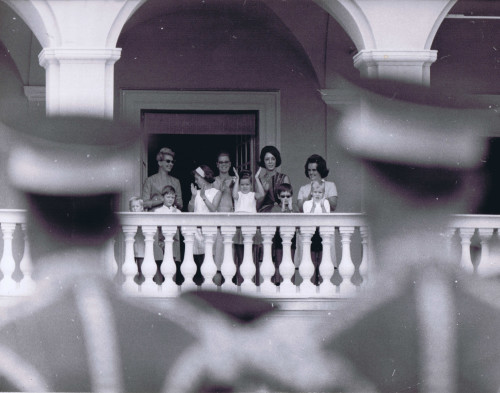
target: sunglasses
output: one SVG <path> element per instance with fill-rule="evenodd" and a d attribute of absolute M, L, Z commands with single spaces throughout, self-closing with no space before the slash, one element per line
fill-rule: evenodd
<path fill-rule="evenodd" d="M 229 161 L 218 161 L 219 164 L 228 164 L 231 162 Z"/>
<path fill-rule="evenodd" d="M 166 160 L 161 160 L 167 163 L 174 163 L 174 160 L 164 159 Z"/>

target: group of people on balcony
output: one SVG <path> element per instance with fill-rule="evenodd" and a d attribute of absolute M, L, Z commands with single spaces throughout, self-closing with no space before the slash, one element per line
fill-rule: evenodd
<path fill-rule="evenodd" d="M 277 170 L 281 165 L 281 154 L 275 146 L 265 146 L 260 153 L 259 169 L 254 177 L 255 181 L 252 188 L 252 173 L 244 168 L 239 174 L 233 167 L 234 175 L 230 175 L 231 165 L 230 153 L 219 152 L 216 163 L 219 174 L 215 176 L 214 171 L 207 165 L 201 165 L 192 172 L 194 180 L 191 184 L 192 196 L 186 209 L 191 212 L 288 212 L 327 213 L 335 210 L 337 203 L 337 190 L 334 182 L 324 180 L 329 174 L 326 162 L 321 156 L 314 154 L 307 159 L 305 165 L 305 175 L 311 181 L 299 188 L 296 204 L 292 202 L 293 190 L 289 177 Z M 179 210 L 184 209 L 180 181 L 170 174 L 175 164 L 175 152 L 165 146 L 157 153 L 158 172 L 145 180 L 142 195 L 142 203 L 144 210 L 155 211 L 163 205 L 174 211 L 174 207 Z M 174 195 L 173 204 L 170 197 L 165 201 L 165 195 Z M 135 197 L 134 202 L 141 198 Z"/>
<path fill-rule="evenodd" d="M 186 211 L 198 213 L 221 212 L 248 213 L 274 212 L 283 213 L 293 212 L 316 213 L 328 213 L 334 211 L 337 205 L 337 190 L 334 182 L 324 180 L 329 174 L 325 159 L 319 155 L 314 154 L 307 158 L 304 168 L 306 177 L 311 181 L 300 187 L 297 197 L 297 202 L 293 202 L 293 188 L 287 175 L 278 171 L 282 161 L 280 151 L 275 146 L 265 146 L 260 153 L 259 168 L 254 176 L 250 170 L 243 169 L 239 172 L 233 167 L 234 174 L 230 174 L 232 165 L 229 153 L 224 151 L 218 154 L 216 163 L 218 175 L 207 165 L 202 164 L 192 171 L 191 196 Z M 170 175 L 175 163 L 175 151 L 165 146 L 157 153 L 158 172 L 147 178 L 143 186 L 142 198 L 132 197 L 129 202 L 131 211 L 151 211 L 157 213 L 178 213 L 184 209 L 180 180 Z M 193 256 L 198 266 L 203 262 L 206 244 L 200 227 L 195 236 L 193 247 Z M 239 265 L 243 258 L 243 238 L 239 230 L 233 239 L 235 261 Z M 222 264 L 224 245 L 220 232 L 216 237 L 214 245 L 214 258 L 218 267 Z M 282 247 L 278 230 L 273 242 L 273 260 L 279 264 Z M 179 264 L 181 260 L 180 233 L 174 238 L 173 251 L 174 260 Z M 261 238 L 258 232 L 254 239 L 254 260 L 262 260 Z M 158 233 L 154 248 L 155 260 L 162 261 L 162 248 L 161 234 Z M 313 256 L 321 251 L 321 239 L 318 233 L 312 239 Z M 136 244 L 136 259 L 141 259 L 143 246 Z M 314 259 L 319 265 L 320 255 Z M 238 276 L 233 281 L 238 282 Z M 293 249 L 296 243 L 294 238 Z"/>

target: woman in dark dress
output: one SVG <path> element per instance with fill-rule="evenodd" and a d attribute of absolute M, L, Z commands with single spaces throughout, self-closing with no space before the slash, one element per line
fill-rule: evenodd
<path fill-rule="evenodd" d="M 262 183 L 265 192 L 265 196 L 260 202 L 258 206 L 258 212 L 270 212 L 273 207 L 274 206 L 279 204 L 279 200 L 276 195 L 276 190 L 279 185 L 283 183 L 290 183 L 289 177 L 285 174 L 278 172 L 277 168 L 281 166 L 281 155 L 277 148 L 273 146 L 265 146 L 261 151 L 259 165 L 263 169 L 259 177 Z"/>

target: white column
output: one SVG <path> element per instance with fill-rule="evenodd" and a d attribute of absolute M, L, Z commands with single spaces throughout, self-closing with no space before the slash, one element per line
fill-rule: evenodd
<path fill-rule="evenodd" d="M 478 231 L 479 236 L 481 245 L 481 256 L 480 261 L 477 267 L 477 271 L 479 275 L 483 276 L 487 276 L 499 273 L 500 265 L 490 258 L 489 247 L 489 241 L 493 235 L 494 229 L 492 228 L 479 228 Z"/>
<path fill-rule="evenodd" d="M 354 66 L 359 69 L 362 77 L 376 79 L 387 79 L 422 85 L 430 85 L 430 65 L 437 59 L 437 53 L 430 48 L 438 29 L 448 12 L 457 0 L 376 0 L 314 0 L 336 19 L 353 41 L 358 51 L 354 58 Z M 335 72 L 335 63 L 327 64 L 327 75 L 326 80 L 334 80 L 328 75 Z"/>
<path fill-rule="evenodd" d="M 331 279 L 334 273 L 335 262 L 332 258 L 331 251 L 331 245 L 334 238 L 335 231 L 335 227 L 320 227 L 320 234 L 322 238 L 323 251 L 322 255 L 322 259 L 319 267 L 319 271 L 323 281 L 317 288 L 322 295 L 331 294 L 333 295 L 335 289 Z"/>
<path fill-rule="evenodd" d="M 291 251 L 292 239 L 295 232 L 295 227 L 283 227 L 283 225 L 280 229 L 280 234 L 282 239 L 283 251 L 282 259 L 281 263 L 279 267 L 279 271 L 283 279 L 278 288 L 281 295 L 295 295 L 297 288 L 291 281 L 295 273 L 295 266 L 292 257 Z"/>
<path fill-rule="evenodd" d="M 194 275 L 195 276 L 197 269 L 193 256 L 193 248 L 194 238 L 197 228 L 194 226 L 182 226 L 182 233 L 184 237 L 185 250 L 184 253 L 184 258 L 180 267 L 181 272 L 185 279 L 182 285 L 182 290 L 189 290 L 196 289 L 196 285 L 193 280 Z M 205 259 L 207 256 L 205 254 Z"/>
<path fill-rule="evenodd" d="M 23 274 L 23 277 L 20 283 L 20 287 L 23 294 L 31 294 L 35 287 L 35 283 L 32 279 L 32 269 L 33 271 L 31 256 L 29 240 L 26 231 L 26 224 L 22 224 L 21 227 L 23 232 L 24 242 L 24 249 L 23 256 L 20 262 L 20 269 Z"/>
<path fill-rule="evenodd" d="M 15 270 L 15 262 L 12 251 L 13 235 L 16 227 L 16 223 L 1 223 L 0 225 L 3 235 L 3 241 L 4 245 L 2 258 L 0 262 L 0 267 L 3 274 L 3 278 L 0 282 L 0 294 L 5 295 L 16 295 L 17 283 L 13 280 L 12 275 Z"/>
<path fill-rule="evenodd" d="M 351 256 L 351 252 L 350 248 L 351 244 L 351 239 L 354 232 L 354 227 L 340 227 L 339 230 L 341 238 L 342 250 L 342 256 L 341 261 L 339 265 L 339 272 L 343 279 L 343 280 L 340 286 L 340 291 L 342 296 L 352 296 L 354 291 L 355 291 L 355 287 L 351 280 L 352 277 L 355 272 L 355 268 Z"/>
<path fill-rule="evenodd" d="M 402 82 L 413 83 L 420 85 L 430 85 L 430 67 L 437 59 L 437 50 L 361 50 L 358 54 L 354 56 L 354 66 L 360 70 L 360 74 L 363 78 L 370 79 L 378 79 L 397 80 Z"/>
<path fill-rule="evenodd" d="M 303 280 L 300 286 L 300 294 L 312 294 L 316 293 L 316 286 L 311 282 L 311 278 L 314 273 L 314 266 L 311 257 L 311 239 L 315 231 L 315 227 L 300 227 L 300 238 L 302 242 L 302 256 L 299 267 L 299 273 Z"/>
<path fill-rule="evenodd" d="M 167 226 L 162 226 L 162 232 L 165 238 L 165 250 L 162 263 L 160 269 L 165 279 L 161 286 L 162 293 L 166 295 L 175 295 L 178 291 L 178 286 L 174 283 L 173 278 L 176 272 L 176 267 L 175 262 L 173 256 L 173 239 L 177 231 L 177 227 Z"/>
<path fill-rule="evenodd" d="M 233 284 L 232 279 L 235 274 L 237 270 L 236 265 L 233 258 L 233 253 L 232 246 L 233 242 L 232 240 L 236 231 L 236 226 L 221 226 L 221 233 L 223 237 L 224 245 L 224 256 L 223 261 L 221 267 L 221 273 L 225 280 L 223 284 L 221 285 L 222 289 L 226 290 L 237 291 L 237 286 Z"/>
<path fill-rule="evenodd" d="M 277 292 L 276 286 L 271 282 L 271 278 L 275 273 L 275 268 L 274 264 L 272 260 L 272 239 L 276 231 L 276 227 L 266 227 L 262 226 L 261 229 L 261 234 L 263 238 L 263 260 L 259 270 L 260 276 L 260 281 L 259 288 L 261 293 L 268 294 L 273 294 Z"/>
<path fill-rule="evenodd" d="M 122 266 L 122 272 L 124 276 L 125 280 L 123 286 L 124 291 L 131 293 L 137 293 L 139 290 L 139 286 L 135 283 L 134 278 L 138 271 L 137 265 L 135 261 L 134 252 L 134 245 L 135 237 L 137 230 L 137 226 L 133 225 L 127 225 L 122 228 L 123 229 L 125 245 L 125 253 L 124 262 Z"/>
<path fill-rule="evenodd" d="M 369 264 L 371 264 L 369 250 L 369 243 L 370 235 L 369 228 L 365 226 L 360 227 L 360 233 L 362 240 L 362 260 L 359 267 L 359 272 L 363 281 L 362 285 L 365 286 L 369 278 L 370 272 L 370 268 Z"/>
<path fill-rule="evenodd" d="M 205 254 L 203 262 L 201 266 L 201 274 L 203 275 L 204 281 L 202 285 L 202 289 L 210 289 L 215 290 L 217 287 L 213 280 L 217 272 L 217 268 L 216 263 L 213 256 L 214 242 L 216 238 L 217 232 L 217 227 L 211 227 L 203 226 L 203 233 L 205 240 Z"/>
<path fill-rule="evenodd" d="M 121 49 L 115 48 L 94 48 L 90 49 L 84 48 L 44 48 L 39 56 L 40 65 L 46 69 L 46 107 L 47 115 L 68 115 L 79 114 L 111 118 L 113 117 L 114 81 L 114 64 L 120 57 Z"/>
<path fill-rule="evenodd" d="M 159 288 L 153 279 L 157 271 L 157 266 L 154 257 L 153 245 L 154 241 L 154 237 L 157 231 L 157 226 L 151 225 L 143 225 L 142 230 L 144 235 L 145 247 L 144 259 L 142 263 L 141 270 L 144 276 L 145 280 L 141 286 L 141 293 L 144 295 L 157 295 Z"/>
<path fill-rule="evenodd" d="M 146 0 L 102 0 L 72 1 L 48 0 L 5 0 L 5 2 L 19 14 L 31 29 L 44 49 L 39 56 L 40 63 L 46 70 L 46 104 L 47 114 L 54 115 L 80 114 L 111 118 L 113 114 L 114 80 L 114 64 L 120 57 L 120 50 L 116 45 L 121 30 L 128 19 Z"/>
<path fill-rule="evenodd" d="M 459 233 L 461 241 L 461 255 L 460 264 L 463 269 L 468 272 L 473 273 L 474 269 L 472 262 L 470 247 L 471 243 L 471 239 L 474 234 L 475 229 L 471 228 L 460 228 Z"/>
<path fill-rule="evenodd" d="M 253 260 L 252 248 L 253 244 L 253 237 L 256 232 L 256 227 L 250 227 L 242 226 L 241 229 L 243 238 L 244 248 L 244 254 L 242 262 L 240 266 L 240 273 L 243 278 L 243 281 L 240 286 L 241 290 L 245 292 L 255 292 L 257 287 L 252 281 L 252 277 L 256 274 L 256 267 Z"/>

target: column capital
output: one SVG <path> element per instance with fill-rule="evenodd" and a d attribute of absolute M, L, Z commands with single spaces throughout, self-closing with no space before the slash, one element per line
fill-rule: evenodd
<path fill-rule="evenodd" d="M 39 62 L 42 67 L 47 68 L 47 66 L 56 63 L 82 63 L 83 60 L 86 63 L 95 63 L 108 65 L 112 65 L 121 57 L 121 48 L 103 48 L 59 47 L 57 48 L 44 48 L 39 55 Z"/>
<path fill-rule="evenodd" d="M 372 49 L 370 50 L 362 50 L 353 57 L 354 66 L 359 69 L 362 77 L 373 79 L 385 79 L 398 80 L 403 82 L 420 84 L 421 85 L 430 85 L 430 67 L 437 59 L 437 50 L 394 50 Z"/>

